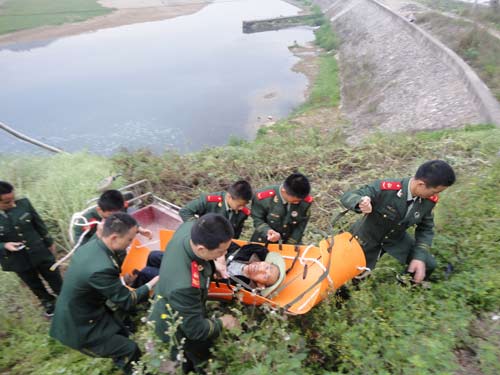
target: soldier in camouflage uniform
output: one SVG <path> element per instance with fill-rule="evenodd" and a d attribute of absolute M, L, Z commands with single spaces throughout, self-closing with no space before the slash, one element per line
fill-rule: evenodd
<path fill-rule="evenodd" d="M 302 237 L 310 216 L 310 209 L 313 199 L 310 195 L 310 184 L 307 178 L 303 175 L 299 173 L 294 173 L 287 178 L 282 185 L 275 185 L 264 188 L 257 191 L 252 201 L 252 214 L 255 230 L 250 241 L 261 242 L 276 242 L 281 241 L 288 244 L 297 244 L 301 243 Z"/>
<path fill-rule="evenodd" d="M 209 284 L 214 273 L 215 267 L 213 260 L 224 255 L 227 251 L 233 236 L 232 226 L 227 219 L 218 214 L 209 213 L 194 221 L 189 221 L 181 225 L 177 230 L 167 246 L 160 268 L 160 281 L 156 290 L 157 296 L 150 319 L 156 322 L 156 334 L 165 342 L 170 342 L 171 337 L 166 334 L 170 312 L 167 305 L 182 318 L 182 322 L 176 334 L 178 344 L 185 338 L 183 349 L 187 361 L 182 365 L 185 373 L 193 370 L 199 373 L 204 373 L 203 368 L 204 364 L 209 358 L 209 350 L 215 340 L 224 328 L 231 328 L 237 325 L 235 318 L 229 315 L 225 315 L 220 318 L 208 318 L 205 305 L 208 295 Z M 173 346 L 171 359 L 175 360 L 179 349 Z"/>
<path fill-rule="evenodd" d="M 42 278 L 48 283 L 53 293 L 57 295 L 61 291 L 62 280 L 58 270 L 51 271 L 50 267 L 55 261 L 54 255 L 55 245 L 43 221 L 27 198 L 16 200 L 13 186 L 6 182 L 0 181 L 0 263 L 4 271 L 11 271 L 17 274 L 40 300 L 46 311 L 47 316 L 53 316 L 55 296 L 47 290 L 41 279 Z"/>
<path fill-rule="evenodd" d="M 358 213 L 363 213 L 364 217 L 355 223 L 352 230 L 364 250 L 367 262 L 367 267 L 373 268 L 382 254 L 386 252 L 396 258 L 400 263 L 409 265 L 407 271 L 413 275 L 413 281 L 419 283 L 435 269 L 436 261 L 429 251 L 432 243 L 434 222 L 432 210 L 439 199 L 437 195 L 455 182 L 455 175 L 453 169 L 446 162 L 439 160 L 433 160 L 420 165 L 414 177 L 397 179 L 379 180 L 358 189 L 345 193 L 341 198 L 341 202 L 345 207 Z M 414 239 L 407 233 L 407 228 L 416 226 Z"/>
<path fill-rule="evenodd" d="M 125 310 L 130 310 L 139 302 L 147 300 L 149 292 L 158 281 L 158 276 L 139 288 L 131 290 L 124 286 L 120 279 L 120 267 L 116 252 L 125 250 L 137 234 L 138 226 L 134 218 L 124 213 L 115 213 L 108 217 L 104 223 L 101 238 L 94 238 L 76 252 L 65 275 L 63 287 L 57 302 L 54 316 L 50 330 L 50 335 L 68 346 L 91 356 L 112 358 L 117 366 L 123 369 L 127 375 L 131 373 L 131 362 L 139 359 L 141 353 L 136 343 L 128 338 L 129 332 L 121 319 L 107 307 L 107 299 Z"/>
<path fill-rule="evenodd" d="M 227 192 L 218 192 L 206 194 L 202 193 L 199 198 L 191 201 L 182 208 L 179 213 L 183 221 L 193 220 L 207 213 L 215 213 L 220 214 L 228 219 L 233 226 L 234 232 L 234 238 L 238 239 L 240 237 L 244 223 L 250 214 L 250 210 L 246 206 L 252 198 L 252 189 L 250 184 L 243 179 L 232 184 L 227 190 Z"/>

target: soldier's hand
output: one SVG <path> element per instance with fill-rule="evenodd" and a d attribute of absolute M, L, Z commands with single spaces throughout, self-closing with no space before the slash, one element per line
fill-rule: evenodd
<path fill-rule="evenodd" d="M 224 328 L 228 329 L 232 329 L 236 328 L 240 326 L 239 322 L 234 316 L 227 314 L 226 314 L 221 317 L 220 318 L 222 322 Z"/>
<path fill-rule="evenodd" d="M 155 277 L 145 284 L 148 286 L 149 290 L 152 290 L 156 284 L 157 284 L 159 280 L 159 276 L 155 276 Z"/>
<path fill-rule="evenodd" d="M 280 233 L 277 232 L 271 229 L 269 229 L 267 233 L 267 240 L 271 242 L 277 242 L 279 241 L 281 237 Z"/>
<path fill-rule="evenodd" d="M 421 261 L 422 260 L 413 259 L 410 263 L 408 267 L 408 272 L 410 273 L 414 273 L 413 280 L 416 283 L 420 283 L 424 280 L 426 272 L 426 267 L 425 262 Z"/>
<path fill-rule="evenodd" d="M 19 251 L 21 250 L 20 246 L 25 245 L 21 242 L 6 242 L 4 246 L 6 250 L 13 252 Z"/>
<path fill-rule="evenodd" d="M 129 274 L 125 274 L 123 277 L 123 279 L 126 285 L 128 286 L 132 286 L 132 285 L 137 278 L 137 275 Z"/>
<path fill-rule="evenodd" d="M 227 271 L 227 266 L 225 256 L 220 256 L 222 257 L 217 258 L 214 262 L 216 269 L 216 271 L 221 278 L 225 279 L 229 278 L 229 275 Z"/>
<path fill-rule="evenodd" d="M 139 227 L 138 230 L 139 234 L 140 234 L 150 240 L 154 239 L 153 238 L 153 234 L 151 230 L 141 227 Z"/>
<path fill-rule="evenodd" d="M 363 196 L 361 199 L 361 200 L 358 205 L 358 206 L 362 213 L 367 214 L 371 213 L 372 211 L 371 198 L 367 196 Z"/>

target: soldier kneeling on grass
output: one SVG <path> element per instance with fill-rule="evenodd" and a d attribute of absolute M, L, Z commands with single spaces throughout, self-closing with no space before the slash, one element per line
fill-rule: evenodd
<path fill-rule="evenodd" d="M 128 337 L 129 332 L 119 317 L 107 307 L 106 301 L 109 300 L 124 310 L 131 310 L 137 303 L 147 300 L 151 289 L 158 281 L 158 276 L 139 288 L 131 290 L 124 286 L 120 278 L 120 268 L 117 252 L 125 250 L 130 244 L 138 232 L 138 224 L 134 218 L 124 213 L 114 213 L 104 220 L 101 237 L 91 239 L 76 252 L 65 275 L 62 291 L 58 299 L 49 335 L 68 346 L 91 356 L 112 358 L 116 366 L 121 367 L 126 374 L 132 373 L 132 363 L 140 358 L 141 353 L 136 343 Z"/>

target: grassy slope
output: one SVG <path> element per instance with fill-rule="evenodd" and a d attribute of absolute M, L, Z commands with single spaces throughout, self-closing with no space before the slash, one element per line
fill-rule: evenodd
<path fill-rule="evenodd" d="M 324 121 L 312 120 L 321 117 L 326 108 L 314 108 L 259 132 L 255 143 L 233 140 L 232 145 L 181 156 L 171 153 L 158 157 L 147 152 L 117 155 L 112 166 L 109 161 L 83 154 L 19 161 L 0 159 L 0 176 L 13 182 L 32 198 L 51 226 L 53 233 L 60 233 L 61 219 L 93 195 L 92 188 L 96 182 L 117 169 L 130 181 L 149 178 L 158 194 L 180 205 L 202 191 L 217 191 L 241 176 L 250 179 L 254 186 L 261 186 L 281 180 L 297 168 L 311 177 L 316 202 L 305 241 L 313 242 L 322 238 L 316 230 L 328 230 L 328 222 L 339 209 L 338 196 L 345 190 L 379 177 L 393 177 L 410 174 L 424 159 L 443 158 L 453 164 L 459 174 L 457 184 L 444 193 L 436 209 L 437 234 L 433 251 L 441 265 L 430 290 L 407 288 L 397 285 L 393 275 L 402 268 L 388 257 L 383 259 L 371 278 L 357 288 L 351 288 L 351 299 L 341 305 L 333 296 L 304 317 L 287 317 L 277 313 L 264 313 L 259 309 L 237 307 L 234 311 L 245 323 L 243 332 L 225 333 L 219 341 L 210 369 L 213 374 L 322 374 L 331 373 L 368 374 L 451 374 L 460 367 L 457 352 L 471 352 L 472 365 L 477 374 L 499 374 L 500 343 L 490 316 L 500 306 L 500 274 L 495 270 L 500 261 L 498 229 L 500 210 L 497 200 L 500 177 L 500 129 L 486 126 L 457 131 L 443 131 L 406 134 L 377 135 L 356 148 L 345 144 L 342 123 L 332 115 Z M 47 322 L 40 317 L 30 295 L 11 274 L 1 272 L 0 277 L 0 315 L 5 318 L 0 324 L 0 370 L 15 374 L 110 374 L 110 361 L 90 359 L 47 339 Z M 456 271 L 447 277 L 443 269 L 450 261 Z M 323 69 L 331 69 L 333 57 L 324 57 Z M 321 101 L 332 103 L 335 99 L 332 93 Z M 336 84 L 336 77 L 329 77 L 330 84 Z M 251 228 L 247 227 L 244 236 L 249 236 Z M 59 242 L 64 242 L 64 236 L 58 234 Z"/>
<path fill-rule="evenodd" d="M 492 36 L 486 31 L 475 26 L 475 22 L 500 31 L 500 7 L 496 11 L 489 7 L 481 6 L 476 9 L 473 4 L 450 0 L 418 0 L 423 4 L 440 12 L 452 13 L 474 22 L 469 22 L 459 19 L 453 19 L 436 12 L 428 12 L 417 15 L 417 23 L 436 37 L 453 50 L 471 66 L 491 90 L 495 96 L 500 102 L 500 40 Z"/>
<path fill-rule="evenodd" d="M 110 9 L 102 7 L 94 0 L 6 0 L 0 7 L 0 34 L 8 33 L 20 30 L 35 28 L 40 26 L 79 22 L 93 17 L 111 12 Z"/>

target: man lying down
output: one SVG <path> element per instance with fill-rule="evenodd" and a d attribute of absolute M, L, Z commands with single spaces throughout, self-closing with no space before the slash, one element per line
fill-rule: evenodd
<path fill-rule="evenodd" d="M 251 290 L 258 290 L 262 296 L 267 296 L 277 289 L 284 279 L 286 272 L 286 268 L 284 260 L 279 253 L 269 252 L 267 248 L 261 245 L 252 243 L 240 247 L 234 243 L 232 243 L 225 257 L 226 265 L 226 275 L 227 279 L 220 279 L 221 282 L 228 281 L 234 285 L 240 285 L 246 289 Z M 124 280 L 126 284 L 134 288 L 137 288 L 146 283 L 155 276 L 159 274 L 159 270 L 164 252 L 158 251 L 151 251 L 148 257 L 146 266 L 141 270 L 134 269 L 132 274 L 125 275 Z"/>

